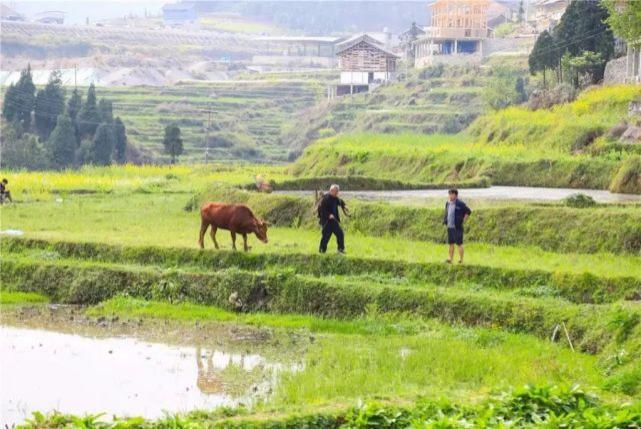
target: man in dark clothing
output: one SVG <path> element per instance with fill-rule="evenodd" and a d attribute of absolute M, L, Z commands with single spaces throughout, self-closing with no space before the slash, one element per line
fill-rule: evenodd
<path fill-rule="evenodd" d="M 447 227 L 449 250 L 449 258 L 445 261 L 451 264 L 454 254 L 454 246 L 457 245 L 459 250 L 459 263 L 463 263 L 464 254 L 463 241 L 464 230 L 463 226 L 464 222 L 472 212 L 467 205 L 462 201 L 458 199 L 458 190 L 451 188 L 448 192 L 448 200 L 445 205 L 445 212 L 443 222 Z"/>
<path fill-rule="evenodd" d="M 322 235 L 319 248 L 320 253 L 326 253 L 327 245 L 333 233 L 336 237 L 339 253 L 345 253 L 344 236 L 340 223 L 339 207 L 347 214 L 345 202 L 338 197 L 339 190 L 339 186 L 335 184 L 330 187 L 328 193 L 323 196 L 319 204 L 318 209 L 319 221 L 322 228 Z"/>
<path fill-rule="evenodd" d="M 7 200 L 10 202 L 12 202 L 11 194 L 10 193 L 8 189 L 7 190 L 8 180 L 4 177 L 0 183 L 0 204 Z"/>

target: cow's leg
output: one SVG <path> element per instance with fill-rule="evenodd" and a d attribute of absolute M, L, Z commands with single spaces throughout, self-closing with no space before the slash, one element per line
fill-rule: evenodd
<path fill-rule="evenodd" d="M 249 248 L 247 244 L 247 235 L 248 234 L 244 233 L 242 235 L 243 238 L 244 250 L 246 253 L 249 249 Z"/>
<path fill-rule="evenodd" d="M 216 249 L 219 249 L 219 246 L 217 242 L 216 237 L 217 227 L 213 225 L 212 226 L 211 233 L 211 237 Z"/>
<path fill-rule="evenodd" d="M 201 249 L 204 249 L 204 236 L 209 225 L 208 223 L 203 220 L 201 221 L 201 225 L 199 237 L 199 244 Z"/>
<path fill-rule="evenodd" d="M 232 246 L 233 250 L 237 250 L 236 247 L 236 233 L 232 231 L 231 230 Z"/>

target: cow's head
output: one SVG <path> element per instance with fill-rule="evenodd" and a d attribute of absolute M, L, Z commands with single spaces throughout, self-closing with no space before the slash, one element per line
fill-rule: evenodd
<path fill-rule="evenodd" d="M 269 223 L 265 221 L 257 219 L 256 221 L 255 234 L 257 238 L 261 241 L 265 243 L 268 243 L 267 232 L 267 228 L 268 230 Z"/>

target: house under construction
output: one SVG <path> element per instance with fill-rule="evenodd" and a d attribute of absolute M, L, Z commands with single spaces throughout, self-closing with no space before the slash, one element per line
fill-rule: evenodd
<path fill-rule="evenodd" d="M 488 25 L 488 11 L 491 5 L 489 0 L 436 0 L 431 6 L 431 25 L 425 29 L 427 33 L 415 41 L 415 65 L 419 67 L 430 65 L 442 59 L 450 61 L 459 56 L 474 54 L 482 58 L 483 41 L 491 36 L 491 31 Z"/>

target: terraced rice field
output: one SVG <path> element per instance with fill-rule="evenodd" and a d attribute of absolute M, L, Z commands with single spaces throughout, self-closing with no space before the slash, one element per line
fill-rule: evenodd
<path fill-rule="evenodd" d="M 202 166 L 193 176 L 187 171 L 146 171 L 145 181 L 155 174 L 168 184 L 141 192 L 137 186 L 98 190 L 93 194 L 44 195 L 2 207 L 2 324 L 8 329 L 32 329 L 24 335 L 40 335 L 43 328 L 85 337 L 122 335 L 142 341 L 160 341 L 185 349 L 186 360 L 194 362 L 216 349 L 219 356 L 254 355 L 264 363 L 260 371 L 248 371 L 245 364 L 213 365 L 207 380 L 218 380 L 227 408 L 217 411 L 183 396 L 169 384 L 164 393 L 182 398 L 173 404 L 193 404 L 171 409 L 171 415 L 141 427 L 163 427 L 171 418 L 175 427 L 367 427 L 385 418 L 385 427 L 434 426 L 449 421 L 449 427 L 503 427 L 507 420 L 513 427 L 555 427 L 566 423 L 571 427 L 634 427 L 639 421 L 641 339 L 641 249 L 634 239 L 641 221 L 635 203 L 575 209 L 556 203 L 478 203 L 470 220 L 466 262 L 462 265 L 445 265 L 440 208 L 350 201 L 353 216 L 345 221 L 348 256 L 316 254 L 318 236 L 311 199 L 259 194 L 235 189 L 244 173 L 242 166 L 211 187 L 192 178 L 207 176 Z M 272 223 L 267 246 L 251 237 L 251 252 L 232 252 L 227 234 L 218 232 L 223 250 L 197 249 L 198 203 L 208 199 L 246 202 Z M 189 376 L 179 382 L 180 388 L 207 390 Z M 114 358 L 103 363 L 106 372 L 128 347 L 113 348 Z M 68 416 L 48 416 L 49 427 L 62 427 Z M 106 394 L 102 403 L 106 412 L 121 410 Z M 143 410 L 148 418 L 158 418 L 158 409 Z M 268 371 L 276 361 L 281 369 L 276 375 Z M 183 413 L 204 406 L 207 411 Z"/>
<path fill-rule="evenodd" d="M 132 142 L 157 157 L 162 154 L 162 141 L 165 125 L 176 124 L 181 128 L 185 149 L 182 160 L 189 163 L 204 162 L 208 131 L 210 136 L 209 147 L 209 161 L 221 161 L 233 159 L 251 159 L 261 161 L 282 161 L 287 159 L 288 147 L 281 140 L 284 125 L 301 111 L 315 104 L 324 93 L 325 87 L 309 81 L 223 81 L 206 83 L 187 83 L 170 87 L 146 87 L 124 88 L 113 87 L 100 90 L 100 95 L 112 100 L 116 114 L 121 116 L 128 130 L 128 135 Z M 211 110 L 211 129 L 208 130 L 210 115 Z"/>

